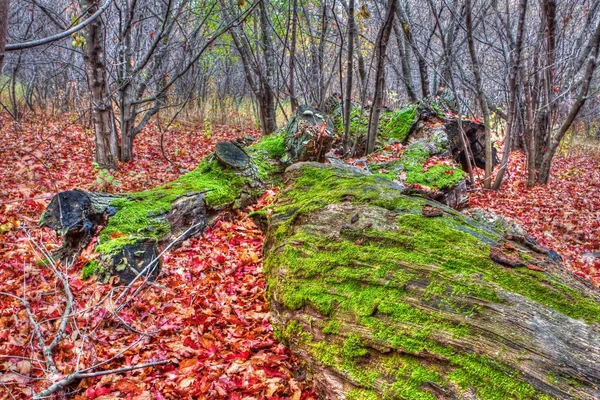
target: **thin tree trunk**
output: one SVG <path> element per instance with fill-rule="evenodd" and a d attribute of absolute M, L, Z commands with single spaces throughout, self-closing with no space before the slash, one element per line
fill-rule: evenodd
<path fill-rule="evenodd" d="M 5 50 L 6 38 L 7 36 L 8 20 L 9 0 L 0 0 L 0 75 L 2 71 Z"/>
<path fill-rule="evenodd" d="M 353 74 L 353 64 L 354 42 L 355 29 L 354 10 L 355 5 L 354 0 L 349 0 L 348 17 L 348 46 L 346 87 L 344 101 L 345 103 L 343 108 L 344 116 L 343 121 L 344 125 L 343 146 L 344 155 L 347 154 L 349 143 L 349 135 L 350 119 L 352 103 L 351 96 L 352 96 Z"/>
<path fill-rule="evenodd" d="M 269 5 L 269 0 L 262 0 L 258 5 L 260 14 L 261 36 L 261 41 L 264 51 L 265 69 L 266 69 L 264 77 L 262 77 L 261 82 L 263 96 L 264 122 L 263 133 L 268 134 L 272 133 L 277 129 L 275 96 L 273 90 L 274 53 L 273 47 L 270 34 L 270 26 L 267 13 L 267 9 Z"/>
<path fill-rule="evenodd" d="M 517 98 L 517 89 L 516 85 L 517 75 L 520 66 L 525 18 L 528 0 L 520 0 L 519 9 L 519 16 L 517 28 L 517 34 L 515 42 L 514 55 L 511 55 L 509 82 L 509 106 L 505 137 L 504 151 L 500 167 L 494 181 L 492 188 L 497 191 L 502 183 L 503 177 L 507 167 L 511 148 L 512 132 L 515 121 Z M 510 36 L 510 32 L 506 33 Z"/>
<path fill-rule="evenodd" d="M 357 68 L 360 81 L 360 86 L 359 99 L 362 105 L 366 104 L 367 100 L 368 78 L 366 70 L 366 65 L 362 51 L 361 46 L 360 37 L 358 33 L 358 27 L 355 20 L 354 18 L 352 28 L 354 30 L 354 34 L 353 34 L 356 50 L 353 54 L 356 54 L 357 60 Z"/>
<path fill-rule="evenodd" d="M 113 116 L 111 100 L 107 95 L 108 91 L 107 87 L 104 54 L 104 45 L 103 28 L 101 20 L 97 19 L 83 30 L 86 41 L 83 47 L 84 61 L 88 76 L 88 82 L 91 94 L 91 102 L 95 133 L 95 159 L 101 168 L 116 169 L 116 161 L 119 155 L 112 153 L 118 142 L 116 133 L 113 128 L 112 120 Z M 97 11 L 98 4 L 92 0 L 80 0 L 81 9 L 86 10 L 87 18 Z"/>
<path fill-rule="evenodd" d="M 422 99 L 429 97 L 429 81 L 427 63 L 424 56 L 420 51 L 416 42 L 413 37 L 410 23 L 406 12 L 401 6 L 397 8 L 398 17 L 401 23 L 404 34 L 407 40 L 410 45 L 417 60 L 420 79 Z"/>
<path fill-rule="evenodd" d="M 394 24 L 394 31 L 397 41 L 401 65 L 402 79 L 404 85 L 406 89 L 408 98 L 411 103 L 416 103 L 418 100 L 414 87 L 412 80 L 411 71 L 410 66 L 408 60 L 408 54 L 409 50 L 406 44 L 406 38 L 400 31 L 399 24 Z"/>
<path fill-rule="evenodd" d="M 483 114 L 485 134 L 485 169 L 484 186 L 487 190 L 491 188 L 492 171 L 493 163 L 490 123 L 490 118 L 489 111 L 484 93 L 479 63 L 475 49 L 473 34 L 472 11 L 471 13 L 472 4 L 471 0 L 466 0 L 465 5 L 465 20 L 468 45 L 472 63 L 476 86 L 478 101 Z"/>
<path fill-rule="evenodd" d="M 381 104 L 385 87 L 385 57 L 388 43 L 391 33 L 398 0 L 389 0 L 388 8 L 386 14 L 386 19 L 379 32 L 375 46 L 376 56 L 376 61 L 375 88 L 369 121 L 366 150 L 366 154 L 374 152 L 381 109 Z"/>
<path fill-rule="evenodd" d="M 289 90 L 291 105 L 292 114 L 297 110 L 298 106 L 298 100 L 295 94 L 295 62 L 296 46 L 297 38 L 296 40 L 298 17 L 298 7 L 297 0 L 293 0 L 292 6 L 291 41 L 290 55 L 289 66 L 290 71 L 289 80 Z"/>

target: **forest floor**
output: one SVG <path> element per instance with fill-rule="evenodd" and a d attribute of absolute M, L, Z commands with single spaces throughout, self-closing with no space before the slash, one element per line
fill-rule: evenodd
<path fill-rule="evenodd" d="M 69 270 L 69 281 L 80 313 L 77 317 L 77 334 L 64 339 L 54 355 L 57 365 L 63 373 L 73 372 L 78 361 L 83 365 L 90 365 L 125 352 L 99 369 L 109 369 L 161 360 L 172 361 L 167 365 L 124 373 L 84 379 L 72 388 L 74 399 L 117 399 L 254 398 L 307 400 L 316 396 L 288 349 L 274 338 L 265 297 L 261 250 L 263 235 L 247 216 L 248 208 L 224 218 L 198 238 L 187 240 L 181 247 L 165 255 L 159 284 L 150 286 L 119 317 L 137 330 L 158 332 L 144 337 L 127 329 L 112 314 L 106 296 L 111 292 L 111 285 L 81 280 L 80 268 L 93 254 L 87 250 Z M 94 191 L 125 192 L 144 190 L 172 180 L 195 167 L 204 156 L 211 152 L 216 142 L 246 135 L 257 137 L 258 131 L 215 126 L 206 134 L 198 127 L 179 126 L 163 133 L 164 152 L 160 143 L 161 132 L 154 126 L 145 129 L 136 140 L 136 159 L 109 176 L 92 167 L 93 135 L 77 121 L 28 121 L 16 123 L 0 115 L 0 127 L 3 137 L 0 152 L 0 291 L 26 297 L 37 320 L 56 318 L 61 314 L 63 301 L 50 270 L 37 264 L 42 256 L 36 249 L 37 244 L 51 250 L 58 246 L 58 236 L 50 230 L 37 228 L 40 215 L 53 195 L 59 191 L 77 188 Z M 600 250 L 600 156 L 563 157 L 556 161 L 550 186 L 526 189 L 524 156 L 516 152 L 512 157 L 508 179 L 499 193 L 477 189 L 471 194 L 471 205 L 511 217 L 541 243 L 558 251 L 569 269 L 600 286 L 600 268 L 581 259 L 582 254 Z M 49 386 L 46 373 L 33 359 L 41 355 L 31 352 L 31 328 L 20 304 L 4 296 L 0 302 L 0 399 L 29 398 L 33 391 Z M 268 191 L 253 209 L 263 206 L 273 199 L 276 191 Z M 52 323 L 42 324 L 43 333 L 51 333 Z M 397 148 L 391 147 L 382 153 L 392 158 Z"/>

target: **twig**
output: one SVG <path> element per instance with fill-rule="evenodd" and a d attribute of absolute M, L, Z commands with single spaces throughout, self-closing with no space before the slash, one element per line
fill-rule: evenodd
<path fill-rule="evenodd" d="M 50 396 L 59 390 L 63 389 L 75 381 L 81 379 L 102 376 L 135 370 L 150 367 L 167 364 L 169 361 L 165 360 L 150 363 L 111 370 L 101 371 L 90 373 L 85 373 L 77 372 L 69 375 L 59 381 L 55 382 L 49 387 L 34 395 L 32 399 L 41 399 Z"/>

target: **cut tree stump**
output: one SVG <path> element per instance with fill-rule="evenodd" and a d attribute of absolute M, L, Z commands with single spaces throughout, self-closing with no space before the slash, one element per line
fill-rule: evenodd
<path fill-rule="evenodd" d="M 268 229 L 264 246 L 264 268 L 274 331 L 302 361 L 323 399 L 600 399 L 600 290 L 565 270 L 553 260 L 552 253 L 522 237 L 503 237 L 501 233 L 436 202 L 401 194 L 396 183 L 384 178 L 333 166 L 314 163 L 299 163 L 287 168 L 285 184 L 268 213 Z M 494 260 L 509 260 L 511 267 L 507 267 Z"/>

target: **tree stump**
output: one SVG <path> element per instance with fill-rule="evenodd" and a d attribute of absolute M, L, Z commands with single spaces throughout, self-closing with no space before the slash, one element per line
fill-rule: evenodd
<path fill-rule="evenodd" d="M 325 159 L 325 154 L 329 152 L 336 136 L 332 121 L 326 114 L 313 107 L 304 105 L 299 107 L 297 113 L 293 115 L 285 129 L 285 145 L 287 153 L 284 161 L 288 163 L 311 161 L 323 162 Z"/>
<path fill-rule="evenodd" d="M 275 334 L 305 363 L 306 370 L 324 399 L 600 399 L 600 290 L 570 273 L 554 260 L 552 253 L 520 237 L 504 236 L 490 227 L 476 222 L 439 203 L 401 194 L 396 183 L 384 178 L 312 162 L 289 166 L 285 185 L 269 212 L 268 229 L 264 247 L 264 266 Z"/>

